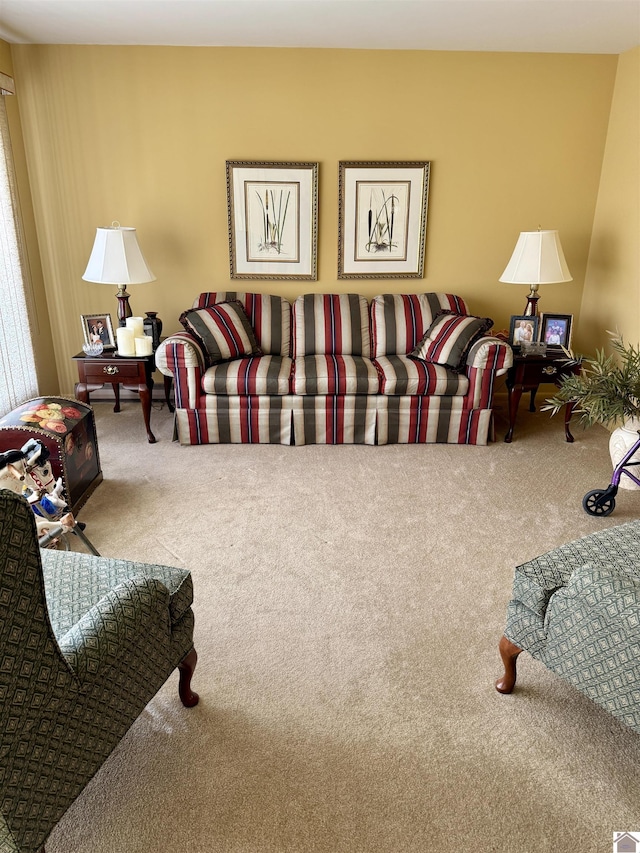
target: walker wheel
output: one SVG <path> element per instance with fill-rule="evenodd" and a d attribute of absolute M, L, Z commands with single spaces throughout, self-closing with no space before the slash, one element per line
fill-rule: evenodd
<path fill-rule="evenodd" d="M 604 517 L 610 515 L 615 508 L 615 497 L 609 496 L 602 500 L 603 496 L 607 495 L 607 490 L 596 489 L 591 491 L 584 496 L 582 503 L 584 510 L 591 515 Z"/>

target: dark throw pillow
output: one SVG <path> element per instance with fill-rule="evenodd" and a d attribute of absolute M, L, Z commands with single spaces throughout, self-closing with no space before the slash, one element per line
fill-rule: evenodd
<path fill-rule="evenodd" d="M 410 358 L 418 359 L 444 366 L 459 373 L 464 370 L 466 357 L 473 342 L 488 331 L 493 325 L 493 321 L 489 318 L 483 318 L 444 311 L 438 313 L 430 327 L 414 350 L 409 354 Z"/>
<path fill-rule="evenodd" d="M 249 356 L 263 355 L 242 304 L 238 301 L 234 301 L 222 302 L 206 308 L 194 309 L 184 312 L 179 319 L 185 329 L 199 340 L 207 356 L 210 365 Z"/>

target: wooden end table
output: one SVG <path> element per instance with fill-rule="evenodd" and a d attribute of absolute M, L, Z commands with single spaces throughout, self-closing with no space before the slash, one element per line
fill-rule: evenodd
<path fill-rule="evenodd" d="M 515 351 L 513 365 L 508 372 L 506 382 L 508 393 L 509 421 L 509 429 L 503 440 L 508 443 L 512 442 L 517 412 L 523 391 L 531 392 L 529 411 L 536 412 L 535 397 L 540 384 L 551 383 L 558 385 L 563 377 L 572 374 L 576 375 L 580 373 L 581 367 L 579 363 L 568 364 L 563 351 L 549 351 L 544 355 L 535 355 L 529 354 L 525 356 Z M 574 407 L 574 403 L 568 403 L 565 407 L 565 417 L 564 422 L 566 442 L 573 442 L 574 438 L 570 432 L 569 425 Z"/>
<path fill-rule="evenodd" d="M 80 401 L 89 404 L 89 393 L 111 383 L 115 397 L 114 412 L 120 412 L 120 387 L 139 392 L 145 426 L 149 443 L 155 443 L 156 439 L 150 428 L 151 405 L 153 385 L 153 373 L 155 369 L 155 355 L 143 356 L 119 356 L 112 352 L 103 352 L 100 356 L 90 357 L 82 352 L 73 356 L 78 368 L 79 381 L 75 386 L 75 395 Z M 169 398 L 170 383 L 164 382 L 165 395 L 170 411 L 174 411 Z"/>

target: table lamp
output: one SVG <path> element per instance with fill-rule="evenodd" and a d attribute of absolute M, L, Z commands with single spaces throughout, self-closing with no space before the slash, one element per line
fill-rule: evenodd
<path fill-rule="evenodd" d="M 114 284 L 118 285 L 118 312 L 119 326 L 125 326 L 127 317 L 133 316 L 129 303 L 129 294 L 126 289 L 127 284 L 143 283 L 152 281 L 156 279 L 147 264 L 138 243 L 135 228 L 121 226 L 117 221 L 108 227 L 98 227 L 92 251 L 82 279 L 93 283 Z"/>
<path fill-rule="evenodd" d="M 530 287 L 524 316 L 538 315 L 538 288 L 540 284 L 558 283 L 571 281 L 572 277 L 568 269 L 557 230 L 539 230 L 531 232 L 521 232 L 510 260 L 499 281 L 514 284 L 526 284 Z"/>

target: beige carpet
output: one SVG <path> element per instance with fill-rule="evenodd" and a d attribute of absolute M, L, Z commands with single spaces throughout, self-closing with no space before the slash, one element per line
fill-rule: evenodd
<path fill-rule="evenodd" d="M 202 700 L 192 711 L 180 706 L 174 675 L 140 717 L 123 742 L 52 833 L 46 853 L 401 853 L 611 851 L 613 831 L 640 829 L 640 738 L 523 653 L 516 693 L 505 698 L 492 685 L 500 670 L 497 650 L 515 565 L 577 536 L 639 516 L 640 492 L 621 492 L 615 513 L 607 519 L 591 519 L 580 507 L 584 492 L 610 482 L 606 431 L 575 428 L 576 443 L 565 444 L 561 420 L 527 412 L 523 401 L 513 445 L 502 443 L 506 422 L 498 414 L 498 442 L 486 448 L 442 446 L 337 447 L 179 446 L 171 441 L 171 417 L 165 408 L 152 411 L 157 445 L 146 443 L 139 406 L 133 401 L 117 416 L 106 402 L 95 405 L 104 480 L 79 515 L 102 554 L 189 567 L 194 577 L 198 665 L 193 683 Z"/>

